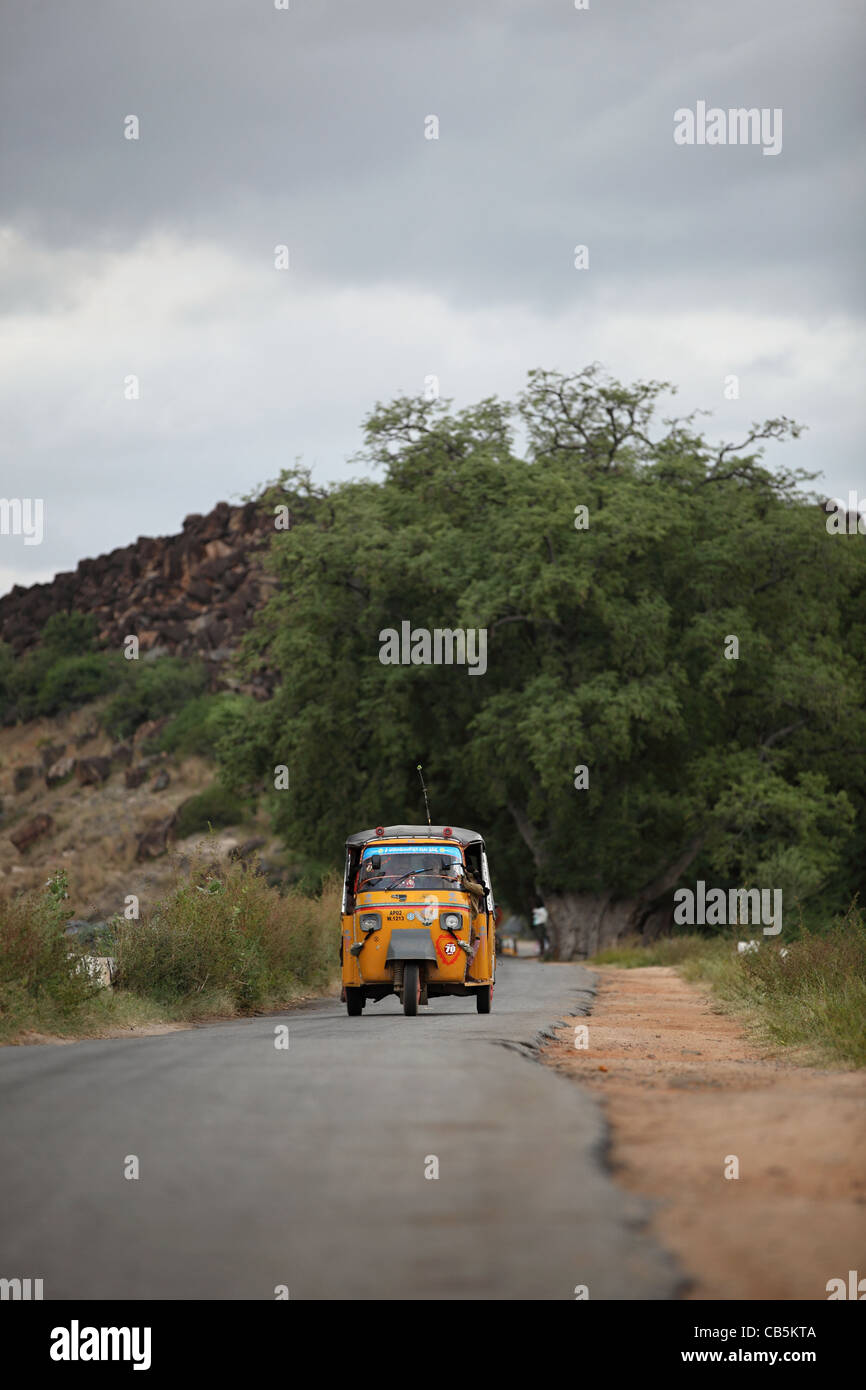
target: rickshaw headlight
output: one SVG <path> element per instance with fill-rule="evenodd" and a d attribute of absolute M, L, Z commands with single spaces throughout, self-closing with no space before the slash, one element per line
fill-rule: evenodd
<path fill-rule="evenodd" d="M 362 914 L 359 919 L 359 927 L 363 932 L 368 932 L 380 929 L 381 925 L 381 920 L 379 914 Z"/>
<path fill-rule="evenodd" d="M 460 914 L 454 913 L 446 913 L 441 918 L 442 924 L 445 929 L 451 931 L 457 931 L 460 929 L 462 920 Z"/>

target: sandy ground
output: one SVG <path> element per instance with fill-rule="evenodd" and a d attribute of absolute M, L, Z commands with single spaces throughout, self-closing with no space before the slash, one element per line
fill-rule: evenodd
<path fill-rule="evenodd" d="M 600 1093 L 610 1128 L 609 1160 L 615 1177 L 625 1187 L 658 1200 L 650 1230 L 678 1259 L 691 1281 L 683 1296 L 693 1299 L 827 1299 L 826 1283 L 855 1269 L 866 1277 L 866 1076 L 860 1073 L 805 1067 L 755 1048 L 735 1019 L 722 1013 L 707 992 L 684 982 L 672 968 L 602 968 L 596 1002 L 589 1018 L 576 1018 L 545 1051 L 545 1061 Z M 574 1026 L 588 1025 L 588 1047 L 576 1048 Z M 739 1161 L 739 1177 L 725 1178 L 734 1157 Z"/>

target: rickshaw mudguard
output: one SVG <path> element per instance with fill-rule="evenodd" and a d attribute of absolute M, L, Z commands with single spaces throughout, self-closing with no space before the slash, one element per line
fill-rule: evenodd
<path fill-rule="evenodd" d="M 437 961 L 437 953 L 428 929 L 398 928 L 392 929 L 385 962 L 400 961 Z"/>

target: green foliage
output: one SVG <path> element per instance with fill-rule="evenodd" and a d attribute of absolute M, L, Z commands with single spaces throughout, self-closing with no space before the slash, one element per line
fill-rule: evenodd
<path fill-rule="evenodd" d="M 628 969 L 652 966 L 659 967 L 678 966 L 707 950 L 715 949 L 721 944 L 715 939 L 693 933 L 684 933 L 660 937 L 652 943 L 644 943 L 639 936 L 622 939 L 612 946 L 598 952 L 589 959 L 588 966 L 609 965 Z M 725 949 L 730 952 L 730 942 L 726 942 Z"/>
<path fill-rule="evenodd" d="M 200 793 L 190 798 L 180 806 L 175 829 L 176 837 L 182 838 L 201 831 L 206 831 L 210 825 L 215 828 L 228 825 L 235 825 L 244 819 L 244 807 L 240 800 L 219 783 L 215 783 Z"/>
<path fill-rule="evenodd" d="M 269 794 L 273 792 L 273 767 L 282 762 L 288 765 L 286 759 L 279 754 L 283 739 L 273 740 L 273 706 L 245 696 L 221 707 L 218 734 L 213 746 L 220 768 L 220 778 L 225 786 L 236 793 Z"/>
<path fill-rule="evenodd" d="M 7 719 L 27 720 L 76 708 L 112 690 L 122 678 L 122 670 L 116 657 L 108 653 L 95 651 L 96 623 L 92 616 L 74 612 L 53 614 L 46 623 L 40 643 L 16 661 L 6 644 L 0 644 L 0 704 Z"/>
<path fill-rule="evenodd" d="M 127 669 L 122 685 L 107 706 L 103 719 L 106 729 L 116 738 L 129 738 L 143 722 L 173 714 L 182 708 L 187 702 L 203 693 L 208 681 L 208 674 L 203 664 L 167 656 L 151 661 L 144 660 L 124 663 Z"/>
<path fill-rule="evenodd" d="M 783 880 L 787 908 L 839 905 L 866 884 L 857 845 L 866 841 L 866 715 L 864 711 L 866 551 L 859 538 L 829 537 L 822 510 L 800 488 L 805 475 L 763 467 L 762 446 L 799 433 L 788 419 L 769 420 L 738 447 L 712 445 L 690 419 L 654 421 L 662 383 L 621 386 L 591 368 L 574 376 L 535 371 L 515 407 L 492 400 L 452 415 L 446 403 L 400 399 L 376 410 L 367 422 L 367 456 L 377 475 L 316 490 L 302 469 L 284 474 L 264 500 L 290 504 L 294 527 L 275 536 L 271 559 L 280 587 L 244 644 L 247 669 L 266 663 L 282 674 L 282 685 L 243 727 L 238 720 L 218 751 L 228 784 L 264 784 L 278 761 L 291 766 L 292 793 L 271 796 L 274 825 L 292 846 L 311 842 L 337 864 L 346 833 L 364 825 L 425 819 L 415 764 L 427 769 L 433 818 L 485 829 L 502 897 L 521 907 L 535 892 L 633 895 L 655 882 L 694 843 L 690 872 L 723 887 Z M 473 678 L 463 667 L 380 664 L 380 634 L 406 620 L 418 628 L 483 628 L 488 634 L 488 672 Z M 584 762 L 591 771 L 588 791 L 573 789 L 573 768 Z M 528 439 L 524 457 L 512 445 L 515 417 Z M 728 634 L 739 636 L 739 660 L 723 657 Z M 588 508 L 589 529 L 575 528 L 577 506 Z"/>
<path fill-rule="evenodd" d="M 118 921 L 115 947 L 119 986 L 164 1003 L 193 998 L 206 990 L 226 997 L 234 1009 L 242 1012 L 294 996 L 302 989 L 325 987 L 335 972 L 334 923 L 340 914 L 338 885 L 330 883 L 320 898 L 314 899 L 293 891 L 283 896 L 248 868 L 236 863 L 215 877 L 213 870 L 198 864 L 189 878 L 180 881 L 152 915 L 137 922 Z"/>
<path fill-rule="evenodd" d="M 61 870 L 41 891 L 0 900 L 0 1038 L 10 1042 L 33 1030 L 71 1036 L 98 1035 L 108 1028 L 237 1013 L 284 1004 L 302 993 L 330 988 L 338 971 L 333 929 L 339 913 L 339 885 L 333 880 L 316 897 L 294 890 L 284 895 L 240 862 L 217 871 L 198 862 L 186 877 L 178 877 L 170 894 L 139 922 L 117 917 L 101 929 L 93 948 L 114 957 L 119 970 L 114 990 L 100 989 L 82 967 L 81 944 L 63 934 L 68 911 L 66 876 Z"/>
<path fill-rule="evenodd" d="M 230 692 L 220 692 L 197 696 L 187 702 L 169 722 L 153 742 L 154 751 L 165 751 L 175 756 L 196 755 L 212 758 L 217 745 L 235 727 L 245 725 L 248 719 L 249 707 L 256 703 L 247 697 Z"/>
<path fill-rule="evenodd" d="M 91 653 L 85 655 L 60 657 L 49 667 L 40 683 L 34 706 L 34 714 L 49 717 L 69 708 L 77 708 L 107 693 L 119 683 L 122 673 L 119 663 L 103 653 Z"/>
<path fill-rule="evenodd" d="M 81 954 L 63 931 L 68 914 L 66 874 L 60 870 L 42 890 L 0 899 L 0 1033 L 7 1034 L 24 1020 L 46 1027 L 74 1017 L 94 995 L 96 987 L 81 966 Z"/>
<path fill-rule="evenodd" d="M 822 932 L 805 932 L 782 950 L 765 947 L 737 958 L 742 977 L 733 981 L 729 989 L 733 998 L 753 1002 L 760 1010 L 768 1038 L 783 1045 L 809 1048 L 854 1066 L 866 1066 L 866 1032 L 863 1025 L 866 1014 L 866 924 L 863 913 L 853 906 Z"/>
<path fill-rule="evenodd" d="M 42 631 L 41 645 L 55 657 L 77 656 L 96 650 L 97 623 L 94 615 L 73 611 L 51 614 Z"/>

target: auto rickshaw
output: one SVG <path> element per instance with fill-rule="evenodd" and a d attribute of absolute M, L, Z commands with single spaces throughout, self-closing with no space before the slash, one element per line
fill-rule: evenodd
<path fill-rule="evenodd" d="M 359 1017 L 367 1003 L 396 993 L 406 1015 L 413 1016 L 433 998 L 446 995 L 474 996 L 478 1013 L 491 1011 L 495 968 L 495 906 L 483 838 L 475 831 L 444 826 L 398 825 L 365 830 L 348 838 L 342 902 L 341 965 L 347 1014 Z"/>

